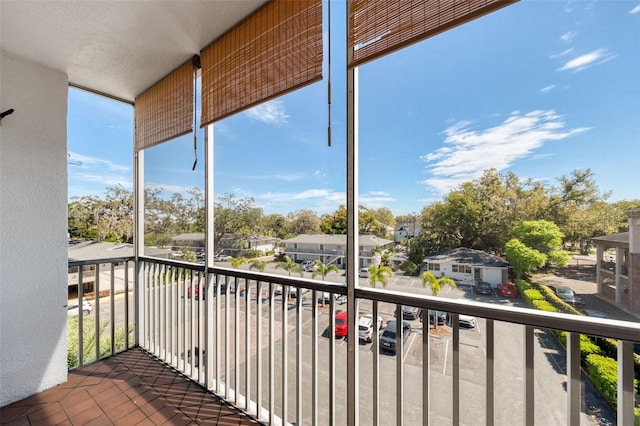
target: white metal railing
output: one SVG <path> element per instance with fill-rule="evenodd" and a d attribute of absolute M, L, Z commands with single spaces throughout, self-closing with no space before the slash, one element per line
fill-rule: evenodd
<path fill-rule="evenodd" d="M 68 324 L 68 368 L 72 369 L 110 356 L 128 349 L 134 346 L 134 319 L 135 315 L 133 258 L 129 257 L 68 262 L 69 277 Z"/>
<path fill-rule="evenodd" d="M 396 339 L 395 355 L 382 352 L 377 320 L 374 324 L 371 346 L 358 345 L 358 369 L 349 372 L 344 340 L 336 340 L 336 315 L 348 288 L 319 281 L 215 267 L 205 272 L 205 266 L 142 258 L 139 288 L 140 306 L 139 345 L 217 394 L 263 421 L 273 424 L 348 424 L 348 410 L 356 410 L 360 424 L 551 424 L 563 423 L 577 425 L 590 417 L 580 409 L 584 399 L 580 358 L 580 333 L 618 340 L 618 369 L 617 424 L 633 425 L 634 393 L 633 341 L 640 340 L 640 324 L 628 322 L 544 312 L 522 308 L 360 287 L 354 293 L 358 312 L 385 316 L 387 320 L 403 317 L 403 305 L 448 313 L 445 338 L 428 332 L 429 320 L 413 321 L 410 339 Z M 567 352 L 554 343 L 549 329 L 567 331 Z M 356 314 L 348 322 L 348 338 L 356 338 Z M 470 316 L 476 319 L 478 332 L 463 329 Z M 396 321 L 396 336 L 402 336 L 401 321 Z M 357 407 L 346 406 L 349 399 L 358 401 Z M 358 385 L 349 388 L 349 376 Z M 288 297 L 295 288 L 296 299 Z"/>

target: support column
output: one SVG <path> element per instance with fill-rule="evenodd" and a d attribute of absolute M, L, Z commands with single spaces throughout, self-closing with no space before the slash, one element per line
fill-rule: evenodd
<path fill-rule="evenodd" d="M 624 260 L 624 249 L 620 247 L 615 247 L 615 267 L 614 271 L 615 277 L 616 293 L 615 298 L 617 303 L 623 303 L 624 284 L 621 278 L 620 270 Z"/>
<path fill-rule="evenodd" d="M 604 253 L 603 247 L 599 242 L 597 245 L 596 269 L 596 271 L 597 294 L 602 295 L 603 293 L 603 287 L 601 270 L 603 258 L 603 251 Z"/>

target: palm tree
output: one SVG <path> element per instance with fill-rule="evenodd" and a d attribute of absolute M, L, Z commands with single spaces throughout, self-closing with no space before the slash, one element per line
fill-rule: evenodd
<path fill-rule="evenodd" d="M 245 257 L 241 257 L 235 258 L 237 257 L 233 257 L 229 260 L 233 268 L 237 269 L 243 264 L 247 263 L 247 259 Z"/>
<path fill-rule="evenodd" d="M 252 269 L 257 269 L 258 271 L 263 272 L 266 268 L 268 262 L 262 260 L 254 259 L 249 261 L 249 269 L 254 270 Z"/>
<path fill-rule="evenodd" d="M 288 272 L 288 275 L 291 276 L 291 273 L 298 273 L 302 278 L 303 274 L 303 269 L 294 261 L 290 257 L 285 255 L 284 257 L 284 261 L 277 262 L 276 269 L 283 269 Z"/>
<path fill-rule="evenodd" d="M 378 282 L 382 283 L 384 288 L 386 288 L 388 284 L 388 279 L 393 275 L 393 271 L 390 267 L 381 265 L 377 266 L 373 265 L 369 267 L 369 282 L 372 287 L 376 287 Z"/>
<path fill-rule="evenodd" d="M 338 269 L 336 265 L 332 264 L 324 265 L 320 260 L 316 260 L 314 263 L 317 265 L 317 269 L 312 272 L 311 276 L 314 278 L 317 276 L 321 276 L 324 281 L 329 272 L 338 272 Z"/>
<path fill-rule="evenodd" d="M 424 271 L 421 276 L 424 289 L 429 286 L 433 296 L 438 296 L 439 293 L 443 286 L 447 286 L 452 289 L 456 289 L 456 284 L 454 280 L 448 277 L 442 276 L 438 278 L 432 273 L 428 271 Z M 436 310 L 434 320 L 434 328 L 437 329 L 438 327 L 438 313 Z M 429 316 L 427 312 L 427 316 L 425 319 L 423 315 L 423 320 L 429 321 Z"/>

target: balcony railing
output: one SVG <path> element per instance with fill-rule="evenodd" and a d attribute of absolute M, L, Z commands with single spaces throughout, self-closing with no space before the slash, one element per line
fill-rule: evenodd
<path fill-rule="evenodd" d="M 100 359 L 105 358 L 134 346 L 135 316 L 134 291 L 135 287 L 134 260 L 129 257 L 85 261 L 72 261 L 68 262 L 69 274 L 68 289 L 69 293 L 68 312 L 68 367 L 72 369 Z"/>
<path fill-rule="evenodd" d="M 617 424 L 634 424 L 634 364 L 633 343 L 640 335 L 640 324 L 544 312 L 529 309 L 369 288 L 356 288 L 351 296 L 359 315 L 381 316 L 386 322 L 403 316 L 403 306 L 447 313 L 444 325 L 430 325 L 427 319 L 406 319 L 412 329 L 406 340 L 395 339 L 395 352 L 383 350 L 377 321 L 369 344 L 358 343 L 353 312 L 349 318 L 347 338 L 336 339 L 336 313 L 349 307 L 346 287 L 320 281 L 215 267 L 207 271 L 204 266 L 142 257 L 139 267 L 137 336 L 142 347 L 214 393 L 269 424 L 482 424 L 589 424 L 591 414 L 580 411 L 590 390 L 580 367 L 580 333 L 618 340 L 618 363 Z M 567 331 L 567 349 L 562 348 L 549 330 Z M 396 336 L 402 336 L 401 321 L 396 321 Z M 593 412 L 608 410 L 604 401 Z M 471 318 L 475 319 L 475 328 L 466 328 Z"/>
<path fill-rule="evenodd" d="M 523 308 L 500 306 L 368 288 L 355 288 L 358 311 L 389 320 L 402 317 L 403 305 L 450 313 L 445 336 L 427 332 L 414 320 L 410 340 L 396 339 L 395 355 L 381 351 L 376 321 L 370 346 L 356 343 L 355 369 L 349 369 L 348 342 L 336 339 L 336 314 L 348 292 L 344 286 L 319 281 L 220 268 L 205 271 L 205 267 L 144 258 L 141 287 L 141 344 L 149 351 L 215 393 L 270 424 L 346 424 L 354 419 L 363 424 L 467 423 L 506 424 L 578 424 L 586 421 L 580 407 L 583 401 L 580 362 L 580 333 L 618 339 L 618 424 L 633 424 L 634 388 L 633 340 L 640 336 L 639 324 L 543 312 Z M 566 357 L 549 329 L 568 332 Z M 477 327 L 470 331 L 460 326 L 474 316 Z M 349 330 L 348 337 L 356 339 L 355 330 Z"/>

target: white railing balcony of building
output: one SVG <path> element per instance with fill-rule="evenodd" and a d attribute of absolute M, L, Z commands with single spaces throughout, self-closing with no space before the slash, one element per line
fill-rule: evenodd
<path fill-rule="evenodd" d="M 222 268 L 206 270 L 205 266 L 142 258 L 138 285 L 140 314 L 138 328 L 140 346 L 218 395 L 268 424 L 572 424 L 590 424 L 595 414 L 584 412 L 586 394 L 591 392 L 580 366 L 580 334 L 617 340 L 617 411 L 613 415 L 618 424 L 634 424 L 634 341 L 640 340 L 640 324 L 628 322 L 544 312 L 537 310 L 360 287 L 348 296 L 346 286 L 313 280 Z M 402 316 L 404 306 L 417 307 L 419 312 L 445 312 L 443 325 L 429 325 L 428 321 L 411 320 L 406 339 L 395 339 L 395 351 L 384 351 L 378 323 L 374 320 L 370 343 L 358 343 L 355 331 L 360 313 L 383 317 L 385 323 Z M 348 312 L 346 337 L 336 338 L 344 332 L 340 301 L 353 296 L 357 312 Z M 566 352 L 549 330 L 560 330 L 567 333 Z M 347 369 L 350 348 L 357 350 L 355 371 Z M 397 336 L 403 335 L 399 321 L 395 322 Z M 603 401 L 594 411 L 609 410 Z"/>

